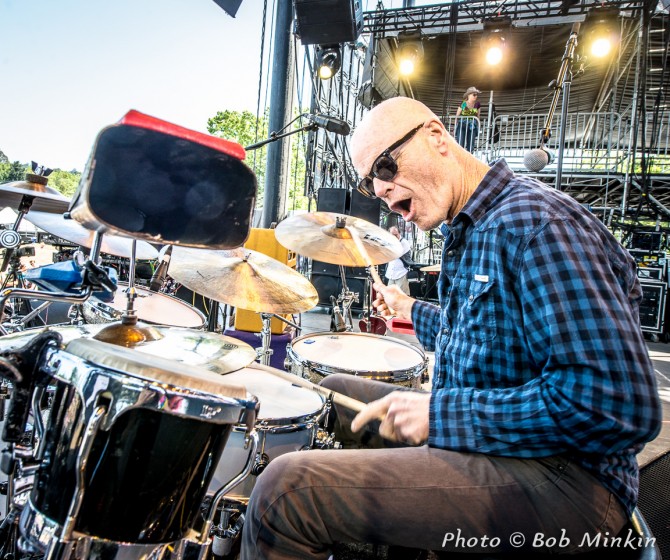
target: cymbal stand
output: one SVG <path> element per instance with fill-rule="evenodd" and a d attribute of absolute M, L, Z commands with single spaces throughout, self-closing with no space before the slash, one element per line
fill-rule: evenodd
<path fill-rule="evenodd" d="M 271 319 L 274 317 L 295 328 L 300 331 L 301 327 L 279 315 L 272 313 L 259 313 L 262 321 L 262 329 L 260 335 L 262 343 L 261 347 L 256 349 L 257 353 L 257 358 L 262 365 L 270 366 L 270 358 L 273 353 L 271 346 Z"/>
<path fill-rule="evenodd" d="M 135 300 L 138 296 L 135 287 L 136 246 L 138 242 L 133 238 L 131 246 L 128 286 L 126 293 L 127 295 L 127 301 L 126 308 L 120 319 L 122 324 L 127 325 L 133 325 L 137 324 L 138 319 L 134 305 Z"/>
<path fill-rule="evenodd" d="M 338 296 L 336 301 L 338 305 L 341 305 L 342 313 L 344 317 L 346 326 L 346 331 L 353 331 L 353 321 L 351 309 L 352 305 L 359 302 L 359 295 L 349 290 L 346 280 L 346 276 L 344 266 L 340 265 L 339 268 L 342 285 L 342 291 Z"/>

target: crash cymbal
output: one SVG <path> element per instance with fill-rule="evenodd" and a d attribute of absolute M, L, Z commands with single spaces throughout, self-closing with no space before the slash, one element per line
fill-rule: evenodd
<path fill-rule="evenodd" d="M 303 312 L 315 307 L 318 301 L 318 293 L 309 281 L 296 271 L 274 259 L 261 253 L 241 247 L 233 250 L 212 250 L 196 249 L 174 246 L 168 274 L 173 278 L 194 292 L 199 293 L 214 300 L 236 307 L 256 312 L 286 314 Z"/>
<path fill-rule="evenodd" d="M 357 267 L 387 263 L 402 255 L 404 251 L 400 242 L 395 236 L 376 225 L 361 219 L 346 215 L 326 212 L 315 212 L 292 216 L 281 222 L 275 230 L 276 238 L 283 246 L 300 254 L 320 261 L 343 266 Z M 353 237 L 357 234 L 368 255 L 362 255 Z"/>
<path fill-rule="evenodd" d="M 420 268 L 419 270 L 423 272 L 440 272 L 441 270 L 441 264 L 436 264 L 432 265 L 426 266 Z"/>
<path fill-rule="evenodd" d="M 87 229 L 76 221 L 71 219 L 66 219 L 60 214 L 54 214 L 42 212 L 31 211 L 25 216 L 26 220 L 49 233 L 83 247 L 92 248 L 95 231 Z M 105 234 L 102 238 L 101 252 L 112 255 L 127 258 L 131 257 L 133 239 Z M 136 247 L 136 260 L 155 260 L 158 256 L 158 250 L 147 242 L 138 240 Z"/>
<path fill-rule="evenodd" d="M 20 205 L 25 196 L 34 197 L 30 209 L 36 211 L 60 214 L 67 211 L 70 200 L 51 187 L 46 184 L 46 178 L 28 174 L 29 178 L 35 178 L 35 181 L 19 181 L 4 183 L 0 184 L 0 208 L 8 206 L 15 210 L 19 210 Z"/>
<path fill-rule="evenodd" d="M 153 326 L 142 323 L 134 325 L 125 325 L 120 322 L 116 322 L 104 325 L 96 324 L 76 326 L 52 326 L 48 328 L 57 332 L 62 336 L 64 345 L 73 340 L 81 338 L 90 338 L 129 348 L 144 353 L 188 364 L 202 367 L 218 374 L 224 374 L 239 370 L 251 364 L 256 359 L 256 352 L 251 346 L 239 340 L 212 332 L 178 328 Z M 0 337 L 0 350 L 5 351 L 19 348 L 44 329 L 31 329 Z"/>

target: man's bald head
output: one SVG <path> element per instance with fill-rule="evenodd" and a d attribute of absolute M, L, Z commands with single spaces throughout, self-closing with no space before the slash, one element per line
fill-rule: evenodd
<path fill-rule="evenodd" d="M 351 148 L 353 163 L 359 172 L 369 169 L 377 155 L 413 128 L 432 119 L 439 120 L 437 116 L 423 103 L 406 97 L 395 97 L 381 103 L 368 112 L 358 125 L 351 139 Z"/>

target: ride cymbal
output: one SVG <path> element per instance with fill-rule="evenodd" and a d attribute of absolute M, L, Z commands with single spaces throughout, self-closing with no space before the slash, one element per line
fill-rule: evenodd
<path fill-rule="evenodd" d="M 73 219 L 65 219 L 62 215 L 30 210 L 26 215 L 25 219 L 39 228 L 51 234 L 83 247 L 92 248 L 95 232 L 86 228 Z M 133 239 L 105 234 L 102 237 L 101 252 L 119 257 L 130 258 L 132 253 L 132 245 Z M 137 240 L 136 247 L 136 260 L 155 260 L 158 256 L 158 250 L 145 241 Z"/>
<path fill-rule="evenodd" d="M 173 278 L 191 290 L 219 302 L 254 312 L 284 314 L 299 313 L 314 308 L 318 301 L 318 293 L 309 281 L 296 271 L 274 259 L 261 253 L 242 247 L 230 250 L 212 250 L 196 249 L 174 246 L 168 274 Z"/>
<path fill-rule="evenodd" d="M 4 183 L 0 184 L 0 208 L 9 207 L 18 211 L 25 196 L 33 197 L 29 210 L 59 214 L 67 211 L 70 200 L 51 187 L 46 184 L 46 178 L 43 182 L 29 181 L 19 181 Z"/>
<path fill-rule="evenodd" d="M 403 251 L 400 241 L 391 234 L 378 226 L 359 218 L 341 214 L 325 212 L 315 212 L 293 216 L 281 222 L 275 230 L 276 239 L 285 247 L 307 257 L 327 263 L 352 267 L 359 267 L 387 263 L 401 256 Z M 357 235 L 368 254 L 361 254 L 353 235 Z"/>
<path fill-rule="evenodd" d="M 51 326 L 47 328 L 57 332 L 62 336 L 64 345 L 73 340 L 83 338 L 91 338 L 151 355 L 204 368 L 218 374 L 224 374 L 239 370 L 251 364 L 256 359 L 256 351 L 249 345 L 234 338 L 206 331 L 172 327 L 155 326 L 142 323 L 125 325 L 121 321 L 107 324 L 93 324 L 74 326 Z M 28 330 L 0 337 L 0 350 L 4 351 L 18 349 L 44 329 Z"/>

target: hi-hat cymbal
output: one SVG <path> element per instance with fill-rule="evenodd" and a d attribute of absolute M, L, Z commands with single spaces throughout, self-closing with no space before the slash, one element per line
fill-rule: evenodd
<path fill-rule="evenodd" d="M 171 327 L 161 327 L 138 323 L 134 325 L 125 325 L 120 322 L 106 324 L 92 324 L 76 326 L 52 326 L 48 328 L 61 334 L 64 344 L 79 338 L 90 338 L 133 349 L 143 353 L 202 367 L 218 374 L 224 374 L 239 370 L 251 364 L 256 359 L 256 352 L 251 346 L 234 338 L 211 332 Z M 5 351 L 20 348 L 43 329 L 30 329 L 0 337 L 0 350 Z"/>
<path fill-rule="evenodd" d="M 440 272 L 441 270 L 441 264 L 436 264 L 432 265 L 426 266 L 420 268 L 420 271 L 425 272 Z"/>
<path fill-rule="evenodd" d="M 214 300 L 239 308 L 255 312 L 286 314 L 303 312 L 315 307 L 318 301 L 318 293 L 309 281 L 299 273 L 282 263 L 261 253 L 242 247 L 230 250 L 210 250 L 187 248 L 174 246 L 168 273 L 173 278 L 191 290 Z"/>
<path fill-rule="evenodd" d="M 325 212 L 315 212 L 292 216 L 281 222 L 275 230 L 276 239 L 285 247 L 307 257 L 332 264 L 357 267 L 387 263 L 401 256 L 404 252 L 400 241 L 391 234 L 378 226 L 359 218 L 341 214 Z M 368 255 L 362 255 L 353 237 L 351 229 L 359 237 Z"/>
<path fill-rule="evenodd" d="M 31 211 L 25 216 L 26 220 L 49 233 L 78 245 L 90 248 L 92 247 L 95 232 L 86 228 L 73 219 L 66 219 L 60 214 L 54 214 L 42 212 Z M 105 234 L 102 238 L 101 252 L 112 255 L 127 258 L 131 258 L 133 239 Z M 158 256 L 158 250 L 145 241 L 137 240 L 136 249 L 136 260 L 155 260 Z"/>
<path fill-rule="evenodd" d="M 31 210 L 54 213 L 62 213 L 67 211 L 70 201 L 56 190 L 46 184 L 46 179 L 42 185 L 42 182 L 24 181 L 19 181 L 4 183 L 0 184 L 0 208 L 8 206 L 15 210 L 19 210 L 20 205 L 25 196 L 34 197 L 30 207 Z"/>

